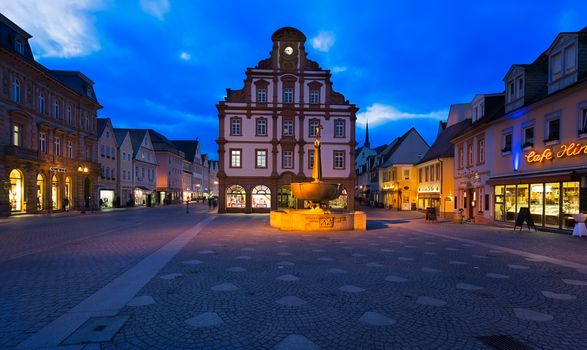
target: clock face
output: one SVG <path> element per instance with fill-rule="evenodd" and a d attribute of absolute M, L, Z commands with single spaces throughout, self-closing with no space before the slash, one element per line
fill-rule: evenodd
<path fill-rule="evenodd" d="M 293 48 L 291 46 L 287 46 L 284 50 L 284 53 L 288 55 L 291 55 L 293 52 Z"/>

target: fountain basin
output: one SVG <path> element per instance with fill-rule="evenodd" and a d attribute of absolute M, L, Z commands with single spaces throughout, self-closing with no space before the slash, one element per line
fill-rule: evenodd
<path fill-rule="evenodd" d="M 291 189 L 294 196 L 299 199 L 311 201 L 315 203 L 324 202 L 335 199 L 339 196 L 341 191 L 341 187 L 339 184 L 320 182 L 302 182 L 298 183 L 291 183 Z"/>
<path fill-rule="evenodd" d="M 306 209 L 285 209 L 287 210 L 270 211 L 270 225 L 281 230 L 288 231 L 318 232 L 329 231 L 366 231 L 366 213 L 357 211 L 355 212 L 333 212 L 315 213 Z"/>

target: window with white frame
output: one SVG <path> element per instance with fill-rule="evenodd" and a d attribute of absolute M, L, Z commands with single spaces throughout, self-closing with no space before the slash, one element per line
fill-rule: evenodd
<path fill-rule="evenodd" d="M 59 119 L 60 115 L 60 107 L 58 101 L 55 101 L 54 104 L 53 114 L 56 119 Z"/>
<path fill-rule="evenodd" d="M 240 136 L 242 132 L 241 123 L 242 123 L 241 118 L 236 117 L 232 117 L 230 121 L 230 135 L 233 136 Z"/>
<path fill-rule="evenodd" d="M 556 141 L 560 139 L 560 117 L 555 117 L 553 118 L 548 118 L 546 121 L 546 129 L 545 127 L 546 135 L 545 142 L 554 141 Z"/>
<path fill-rule="evenodd" d="M 68 107 L 66 113 L 66 119 L 67 123 L 71 125 L 73 121 L 72 118 L 72 112 L 71 107 Z"/>
<path fill-rule="evenodd" d="M 470 141 L 467 145 L 467 164 L 468 166 L 472 166 L 473 164 L 473 145 Z"/>
<path fill-rule="evenodd" d="M 458 157 L 458 159 L 457 163 L 458 169 L 462 169 L 464 166 L 464 150 L 462 144 L 458 149 L 457 153 Z"/>
<path fill-rule="evenodd" d="M 44 132 L 40 132 L 39 135 L 39 151 L 44 154 L 48 153 L 47 152 L 47 134 Z"/>
<path fill-rule="evenodd" d="M 13 78 L 12 89 L 12 100 L 15 102 L 20 102 L 21 100 L 21 85 L 19 80 L 15 78 L 14 80 Z"/>
<path fill-rule="evenodd" d="M 293 167 L 293 151 L 283 151 L 282 154 L 282 167 L 285 169 L 292 169 Z"/>
<path fill-rule="evenodd" d="M 230 152 L 230 158 L 231 156 L 230 163 L 230 167 L 233 168 L 238 168 L 242 167 L 242 150 L 240 149 L 231 149 Z"/>
<path fill-rule="evenodd" d="M 522 76 L 520 76 L 516 78 L 517 92 L 517 93 L 516 97 L 519 98 L 523 97 L 524 93 L 524 77 Z"/>
<path fill-rule="evenodd" d="M 61 148 L 60 137 L 55 137 L 54 140 L 54 155 L 59 156 L 61 155 Z"/>
<path fill-rule="evenodd" d="M 292 120 L 284 120 L 283 123 L 283 136 L 294 136 L 294 121 Z"/>
<path fill-rule="evenodd" d="M 258 88 L 257 91 L 257 102 L 262 103 L 266 103 L 267 101 L 267 90 L 264 88 Z"/>
<path fill-rule="evenodd" d="M 479 164 L 483 164 L 485 161 L 485 140 L 484 138 L 480 138 L 477 142 L 477 163 Z"/>
<path fill-rule="evenodd" d="M 335 119 L 335 132 L 334 137 L 341 138 L 345 137 L 345 121 L 341 119 L 337 119 L 336 121 Z"/>
<path fill-rule="evenodd" d="M 255 166 L 258 168 L 267 168 L 267 150 L 265 149 L 261 150 L 256 150 L 256 162 Z"/>
<path fill-rule="evenodd" d="M 283 91 L 283 103 L 293 103 L 294 97 L 294 89 L 290 87 L 286 87 Z"/>
<path fill-rule="evenodd" d="M 257 118 L 256 121 L 256 135 L 259 136 L 267 136 L 267 119 L 265 118 Z"/>
<path fill-rule="evenodd" d="M 317 134 L 317 130 L 320 124 L 319 120 L 317 119 L 312 119 L 308 121 L 310 122 L 309 123 L 308 136 L 311 137 L 315 137 Z"/>
<path fill-rule="evenodd" d="M 508 99 L 510 102 L 515 100 L 515 89 L 514 82 L 512 81 L 508 83 Z"/>
<path fill-rule="evenodd" d="M 334 169 L 344 169 L 345 167 L 345 156 L 344 151 L 334 151 Z"/>
<path fill-rule="evenodd" d="M 73 157 L 73 142 L 70 140 L 68 140 L 67 143 L 67 157 L 70 159 L 74 158 Z"/>
<path fill-rule="evenodd" d="M 310 91 L 310 104 L 318 104 L 319 102 L 319 90 L 313 89 L 311 90 Z"/>

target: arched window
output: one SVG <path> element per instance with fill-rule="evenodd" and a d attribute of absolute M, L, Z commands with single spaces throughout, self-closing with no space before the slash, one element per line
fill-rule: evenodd
<path fill-rule="evenodd" d="M 245 189 L 241 186 L 237 185 L 234 185 L 229 187 L 226 191 L 226 208 L 245 208 L 246 204 L 246 193 Z"/>
<path fill-rule="evenodd" d="M 348 194 L 346 190 L 347 189 L 343 189 L 339 197 L 329 202 L 329 206 L 333 209 L 347 209 L 348 207 Z"/>
<path fill-rule="evenodd" d="M 54 107 L 53 114 L 56 119 L 59 119 L 60 117 L 60 109 L 59 102 L 57 101 L 54 102 Z"/>
<path fill-rule="evenodd" d="M 278 207 L 281 208 L 296 208 L 296 200 L 292 193 L 290 185 L 284 185 L 279 188 L 278 195 Z"/>
<path fill-rule="evenodd" d="M 271 208 L 271 192 L 268 186 L 260 185 L 253 188 L 252 193 L 252 208 Z"/>
<path fill-rule="evenodd" d="M 56 175 L 52 175 L 51 186 L 51 199 L 52 203 L 51 203 L 53 211 L 54 210 L 56 210 L 60 208 L 59 197 L 60 197 L 59 192 L 59 181 Z"/>
<path fill-rule="evenodd" d="M 14 102 L 20 102 L 21 100 L 21 85 L 19 80 L 15 78 L 13 81 L 12 88 L 12 97 Z"/>
<path fill-rule="evenodd" d="M 16 212 L 20 212 L 24 210 L 24 180 L 23 175 L 21 171 L 14 168 L 9 174 L 10 182 L 9 195 L 9 199 L 11 207 L 11 211 Z"/>
<path fill-rule="evenodd" d="M 43 210 L 45 207 L 44 199 L 45 197 L 45 178 L 42 174 L 38 174 L 37 177 L 37 210 Z"/>

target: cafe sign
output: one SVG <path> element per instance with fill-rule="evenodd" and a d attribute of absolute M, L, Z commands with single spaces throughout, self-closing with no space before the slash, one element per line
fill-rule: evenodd
<path fill-rule="evenodd" d="M 544 149 L 541 153 L 534 151 L 532 151 L 525 156 L 528 163 L 541 163 L 546 160 L 549 160 L 572 157 L 583 155 L 581 154 L 587 155 L 587 145 L 583 145 L 579 143 L 573 143 L 567 144 L 562 144 L 556 152 L 550 148 Z"/>

